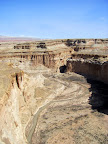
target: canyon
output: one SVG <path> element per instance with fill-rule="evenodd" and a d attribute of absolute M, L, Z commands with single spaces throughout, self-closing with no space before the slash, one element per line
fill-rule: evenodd
<path fill-rule="evenodd" d="M 108 144 L 108 39 L 58 39 L 56 40 L 50 40 L 16 41 L 1 41 L 0 44 L 0 144 L 88 144 Z"/>

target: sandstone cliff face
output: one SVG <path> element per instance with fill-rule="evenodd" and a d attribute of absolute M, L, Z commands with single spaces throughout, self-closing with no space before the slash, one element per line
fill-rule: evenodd
<path fill-rule="evenodd" d="M 24 43 L 19 42 L 13 43 L 1 43 L 0 47 L 1 49 L 0 59 L 2 60 L 6 60 L 11 62 L 13 63 L 17 62 L 15 60 L 19 61 L 20 62 L 29 61 L 33 66 L 37 66 L 38 64 L 42 64 L 47 67 L 50 68 L 54 69 L 55 71 L 59 71 L 60 66 L 62 66 L 66 65 L 66 60 L 69 58 L 81 58 L 85 59 L 94 57 L 98 57 L 103 56 L 103 58 L 107 57 L 108 51 L 108 39 L 68 39 L 65 39 L 61 40 L 48 40 Z M 42 45 L 42 49 L 41 47 L 40 45 Z M 45 45 L 45 49 L 43 48 Z M 37 47 L 38 45 L 38 49 Z M 78 49 L 78 53 L 77 51 Z M 98 53 L 99 51 L 99 55 Z M 12 60 L 13 59 L 13 62 Z"/>
<path fill-rule="evenodd" d="M 0 143 L 5 144 L 25 144 L 31 141 L 32 132 L 31 131 L 35 124 L 33 126 L 32 124 L 33 118 L 35 114 L 38 110 L 41 107 L 45 105 L 49 102 L 64 89 L 63 85 L 56 82 L 51 82 L 45 78 L 42 74 L 36 73 L 31 75 L 25 74 L 21 71 L 17 69 L 14 69 L 9 66 L 5 65 L 4 69 L 4 71 L 2 66 L 2 69 L 0 69 L 4 72 L 2 74 L 1 81 L 7 78 L 7 83 L 9 78 L 8 88 L 7 86 L 5 89 L 5 83 L 3 83 L 4 91 L 0 95 Z M 3 78 L 3 74 L 7 73 L 8 77 L 4 76 Z M 1 88 L 0 90 L 2 90 L 2 86 Z M 31 123 L 31 124 L 28 123 L 32 122 Z M 5 69 L 6 66 L 6 71 Z"/>
<path fill-rule="evenodd" d="M 56 72 L 60 72 L 62 68 L 66 67 L 67 64 L 67 71 L 71 71 L 76 72 L 90 76 L 96 78 L 97 80 L 108 81 L 107 71 L 108 69 L 107 63 L 108 57 L 107 55 L 87 54 L 81 54 L 73 53 L 75 52 L 71 49 L 67 49 L 69 50 L 65 50 L 61 51 L 62 50 L 56 51 L 49 51 L 34 53 L 29 53 L 27 52 L 25 53 L 11 54 L 7 56 L 6 55 L 1 57 L 1 61 L 4 62 L 12 63 L 17 66 L 25 63 L 25 65 L 27 61 L 29 64 L 30 65 L 35 68 L 36 67 L 40 64 L 44 65 L 44 66 L 53 70 Z M 72 69 L 68 67 L 70 67 L 70 62 L 72 65 Z M 70 58 L 73 60 L 68 60 L 66 59 Z"/>
<path fill-rule="evenodd" d="M 0 81 L 3 81 L 0 86 L 0 92 L 1 90 L 0 97 L 0 143 L 5 144 L 11 144 L 11 143 L 15 144 L 17 143 L 26 144 L 26 142 L 25 137 L 23 133 L 23 129 L 21 123 L 19 109 L 19 100 L 20 96 L 19 83 L 18 75 L 19 75 L 21 79 L 22 72 L 19 71 L 21 70 L 15 69 L 7 65 L 0 65 Z"/>
<path fill-rule="evenodd" d="M 32 53 L 34 52 L 28 53 L 29 52 L 15 54 L 15 53 L 12 54 L 11 52 L 10 55 L 2 55 L 1 57 L 1 61 L 5 61 L 9 63 L 13 63 L 16 64 L 14 63 L 18 64 L 18 62 L 23 63 L 26 61 L 30 62 L 30 64 L 34 67 L 35 67 L 40 64 L 41 64 L 56 71 L 59 71 L 59 67 L 67 64 L 66 63 L 67 58 L 70 58 L 73 52 L 73 50 L 71 49 L 66 50 L 68 49 L 64 50 L 54 51 L 41 52 L 35 53 L 36 52 Z"/>
<path fill-rule="evenodd" d="M 23 128 L 21 122 L 19 108 L 19 106 L 20 92 L 15 81 L 14 80 L 13 85 L 10 90 L 10 95 L 9 93 L 7 101 L 4 102 L 6 103 L 4 106 L 4 103 L 0 112 L 0 123 L 1 141 L 5 143 L 3 144 L 26 144 L 26 140 L 23 132 Z"/>
<path fill-rule="evenodd" d="M 107 102 L 107 84 L 105 89 L 100 86 L 98 91 L 88 82 L 86 78 L 81 75 L 108 83 L 108 59 L 107 55 L 87 54 L 81 54 L 74 51 L 73 44 L 80 46 L 84 44 L 90 46 L 95 43 L 96 44 L 101 43 L 101 40 L 80 40 L 70 40 L 70 46 L 65 47 L 67 40 L 54 41 L 49 41 L 45 42 L 48 50 L 31 51 L 31 49 L 27 50 L 21 50 L 23 47 L 23 43 L 19 49 L 14 49 L 12 53 L 10 46 L 9 47 L 9 52 L 8 50 L 0 54 L 0 120 L 0 144 L 37 144 L 44 143 L 53 144 L 57 143 L 61 144 L 78 143 L 84 144 L 89 143 L 103 143 L 107 144 L 107 122 L 108 118 L 107 115 L 98 112 L 93 112 L 92 106 L 101 107 L 106 99 L 105 106 Z M 64 73 L 62 74 L 58 72 L 65 72 L 64 70 L 66 68 L 67 72 L 76 72 L 74 73 Z M 94 92 L 93 96 L 91 91 L 92 87 Z M 100 100 L 99 98 L 97 95 L 100 95 Z M 5 65 L 6 62 L 9 65 Z M 33 46 L 35 47 L 35 42 Z M 101 94 L 100 92 L 100 87 L 101 89 Z M 32 44 L 29 45 L 32 47 Z M 82 75 L 75 74 L 77 73 Z M 96 86 L 100 84 L 96 84 Z"/>
<path fill-rule="evenodd" d="M 94 79 L 102 81 L 106 83 L 108 83 L 108 62 L 100 63 L 95 61 L 91 61 L 87 60 L 89 61 L 84 60 L 72 59 L 71 60 L 67 60 L 67 71 L 78 73 Z"/>

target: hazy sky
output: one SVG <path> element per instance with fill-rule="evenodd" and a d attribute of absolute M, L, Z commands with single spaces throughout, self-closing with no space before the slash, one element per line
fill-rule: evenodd
<path fill-rule="evenodd" d="M 0 35 L 17 36 L 31 36 L 39 38 L 108 38 L 108 0 L 0 0 Z"/>

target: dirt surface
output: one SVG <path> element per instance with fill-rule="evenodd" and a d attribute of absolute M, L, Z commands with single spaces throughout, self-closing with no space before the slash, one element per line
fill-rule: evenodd
<path fill-rule="evenodd" d="M 108 116 L 105 114 L 97 111 L 97 109 L 92 110 L 92 105 L 90 104 L 89 97 L 91 97 L 91 93 L 89 89 L 90 87 L 91 89 L 91 84 L 87 82 L 87 80 L 83 77 L 79 75 L 72 73 L 74 74 L 64 74 L 56 75 L 56 74 L 52 76 L 50 75 L 44 75 L 49 78 L 50 78 L 51 81 L 58 81 L 63 84 L 65 85 L 65 89 L 61 94 L 56 97 L 40 110 L 36 113 L 35 117 L 38 117 L 34 120 L 36 120 L 34 134 L 33 132 L 31 144 L 36 144 L 73 144 L 80 144 L 78 143 L 85 144 L 87 143 L 92 144 L 107 144 L 108 140 L 107 136 L 108 132 L 108 123 L 107 125 Z M 97 101 L 97 106 L 100 106 L 98 105 L 99 101 Z"/>
<path fill-rule="evenodd" d="M 62 39 L 60 40 L 53 40 L 25 41 L 1 42 L 0 45 L 0 112 L 0 144 L 108 144 L 108 72 L 108 39 Z"/>

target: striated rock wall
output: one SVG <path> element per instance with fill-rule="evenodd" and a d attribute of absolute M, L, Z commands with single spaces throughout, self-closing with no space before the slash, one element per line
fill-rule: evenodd
<path fill-rule="evenodd" d="M 1 67 L 1 64 L 0 67 L 0 73 L 2 76 L 0 75 L 0 81 L 4 81 L 3 82 L 0 86 L 0 143 L 3 144 L 26 144 L 28 143 L 25 135 L 25 128 L 28 122 L 33 115 L 33 114 L 38 106 L 38 104 L 37 100 L 34 98 L 36 86 L 38 88 L 43 86 L 44 78 L 43 76 L 39 74 L 36 76 L 35 77 L 29 76 L 25 74 L 21 71 L 17 69 L 13 69 L 12 67 L 6 65 Z M 5 81 L 6 80 L 8 84 L 6 88 Z M 2 93 L 2 89 L 4 89 L 4 90 Z"/>
<path fill-rule="evenodd" d="M 35 126 L 35 124 L 32 124 L 33 119 L 35 114 L 42 106 L 47 104 L 49 102 L 57 95 L 61 93 L 64 89 L 64 85 L 63 85 L 58 82 L 52 82 L 46 78 L 39 72 L 40 73 L 30 74 L 26 74 L 20 70 L 19 69 L 15 69 L 10 66 L 6 65 L 0 65 L 0 144 L 25 144 L 30 142 L 28 141 L 31 141 L 32 134 L 32 130 Z"/>
<path fill-rule="evenodd" d="M 71 59 L 72 60 L 67 60 L 67 72 L 73 72 L 81 74 L 94 79 L 102 81 L 106 83 L 108 83 L 108 61 L 103 63 L 98 62 L 94 61 L 85 60 Z"/>
<path fill-rule="evenodd" d="M 26 60 L 30 62 L 31 63 L 33 67 L 35 67 L 40 64 L 41 64 L 47 67 L 55 70 L 58 71 L 60 66 L 65 65 L 66 65 L 66 60 L 71 57 L 71 56 L 73 52 L 73 50 L 71 49 L 67 49 L 69 50 L 57 51 L 51 51 L 43 52 L 39 52 L 35 53 L 37 52 L 27 53 L 28 52 L 24 53 L 11 53 L 7 55 L 8 54 L 1 55 L 0 58 L 2 61 L 8 61 L 9 63 L 13 63 L 17 62 L 15 60 L 16 60 L 22 63 L 23 62 Z M 12 59 L 14 59 L 14 60 L 13 62 Z"/>
<path fill-rule="evenodd" d="M 1 70 L 2 76 L 0 80 L 3 81 L 1 80 L 5 81 L 6 80 L 8 84 L 8 86 L 6 89 L 5 83 L 2 83 L 2 85 L 0 85 L 0 92 L 4 87 L 4 92 L 0 93 L 0 143 L 5 144 L 26 144 L 27 142 L 25 136 L 23 132 L 23 128 L 21 123 L 20 114 L 20 107 L 19 103 L 20 95 L 20 88 L 19 90 L 20 85 L 21 84 L 19 84 L 22 79 L 22 77 L 23 73 L 17 70 L 12 69 L 5 65 L 4 70 L 2 66 Z M 6 66 L 6 71 L 5 69 Z M 6 72 L 6 76 L 5 74 Z"/>
<path fill-rule="evenodd" d="M 60 72 L 60 68 L 64 68 L 66 65 L 67 62 L 67 65 L 68 66 L 68 63 L 72 63 L 72 65 L 75 64 L 77 68 L 81 67 L 78 71 L 76 67 L 74 71 L 73 69 L 72 71 L 77 72 L 77 71 L 83 73 L 83 69 L 82 67 L 84 67 L 84 69 L 88 69 L 89 70 L 84 73 L 87 75 L 93 75 L 99 77 L 94 73 L 97 73 L 97 71 L 95 66 L 100 67 L 98 71 L 99 71 L 98 73 L 102 73 L 101 79 L 103 79 L 103 75 L 106 77 L 107 71 L 107 69 L 105 68 L 106 69 L 104 71 L 100 71 L 102 66 L 103 67 L 108 67 L 103 63 L 108 60 L 108 56 L 107 55 L 87 54 L 80 54 L 74 53 L 73 49 L 65 49 L 67 50 L 51 51 L 47 51 L 29 52 L 13 53 L 9 53 L 7 56 L 6 52 L 3 56 L 3 53 L 0 57 L 1 61 L 6 61 L 10 63 L 15 63 L 13 64 L 19 65 L 19 63 L 25 63 L 25 61 L 28 61 L 33 68 L 37 67 L 37 65 L 41 64 L 48 68 L 52 69 L 57 72 Z M 90 67 L 95 71 L 91 74 L 88 73 L 90 73 L 89 69 L 91 68 L 85 68 L 89 66 Z M 69 68 L 67 66 L 67 69 L 69 70 Z M 70 57 L 72 60 L 69 59 Z M 97 60 L 98 62 L 98 63 L 96 62 Z M 67 61 L 68 58 L 69 60 Z M 103 66 L 104 65 L 106 66 Z M 105 71 L 105 74 L 104 72 Z M 107 78 L 104 78 L 105 79 Z"/>
<path fill-rule="evenodd" d="M 76 121 L 84 115 L 84 125 L 85 127 L 85 116 L 88 115 L 88 110 L 85 114 L 85 109 L 89 108 L 88 97 L 91 95 L 88 90 L 89 86 L 86 82 L 86 79 L 82 79 L 82 76 L 74 77 L 75 73 L 79 73 L 85 76 L 108 83 L 108 55 L 85 54 L 81 54 L 75 53 L 74 49 L 68 47 L 68 49 L 48 50 L 40 51 L 42 50 L 34 51 L 15 51 L 5 52 L 3 51 L 0 55 L 0 61 L 2 62 L 0 65 L 0 144 L 27 144 L 25 143 L 34 144 L 44 143 L 49 136 L 49 144 L 51 144 L 53 139 L 57 138 L 58 142 L 65 139 L 61 136 L 66 133 L 66 139 L 68 140 L 67 129 L 66 124 L 69 128 L 68 133 L 72 134 L 72 130 L 76 134 L 82 129 L 80 126 L 77 132 L 76 130 L 78 126 Z M 42 74 L 39 68 L 40 64 L 46 69 L 46 67 L 50 68 L 57 72 L 64 72 L 65 67 L 68 72 L 76 72 L 74 73 L 68 74 L 48 73 L 47 69 L 45 73 Z M 47 43 L 47 47 L 54 46 L 62 46 L 60 41 L 52 43 Z M 89 127 L 91 129 L 94 117 L 91 119 L 91 111 L 90 114 L 90 119 L 87 120 L 87 124 L 91 122 Z M 47 111 L 43 117 L 43 121 L 40 121 L 41 113 L 44 109 Z M 96 134 L 97 139 L 97 131 L 102 128 L 97 128 L 96 132 L 89 131 L 87 132 L 91 134 Z M 105 131 L 107 126 L 104 126 L 100 123 L 96 123 L 95 126 L 99 125 L 105 127 Z M 51 109 L 52 106 L 55 107 L 54 116 Z M 70 141 L 63 142 L 68 144 L 72 142 L 72 139 L 70 137 Z M 74 121 L 76 126 L 74 131 L 73 129 L 73 125 Z M 58 120 L 58 125 L 54 122 Z M 83 105 L 85 100 L 86 107 Z M 100 131 L 100 140 L 102 135 Z M 79 139 L 81 139 L 82 135 L 81 137 L 79 133 Z M 14 65 L 17 69 L 13 69 Z M 8 66 L 3 64 L 8 63 Z M 75 105 L 77 107 L 75 112 Z M 86 133 L 84 128 L 84 135 Z M 77 40 L 75 43 L 79 43 Z M 20 70 L 17 68 L 23 68 Z M 36 67 L 38 70 L 36 73 Z M 76 78 L 76 84 L 74 83 Z M 65 105 L 62 108 L 61 105 Z M 67 110 L 65 109 L 67 104 Z M 48 115 L 48 109 L 49 111 L 49 117 Z M 77 115 L 76 110 L 79 113 Z M 70 109 L 69 106 L 69 101 L 70 103 Z M 72 109 L 72 104 L 73 106 L 73 112 Z M 27 67 L 26 68 L 26 63 L 27 62 Z M 84 109 L 84 112 L 81 111 Z M 73 117 L 74 114 L 75 120 Z M 23 48 L 19 48 L 20 50 Z M 60 110 L 58 113 L 58 109 Z M 55 113 L 56 109 L 57 113 Z M 53 133 L 55 130 L 55 134 Z M 23 70 L 24 72 L 20 71 Z M 103 124 L 103 118 L 102 121 Z M 106 131 L 105 134 L 106 137 Z M 75 143 L 81 143 L 80 142 Z"/>

